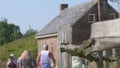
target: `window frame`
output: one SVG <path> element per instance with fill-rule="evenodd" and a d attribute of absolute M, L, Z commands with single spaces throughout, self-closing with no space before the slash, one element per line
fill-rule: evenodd
<path fill-rule="evenodd" d="M 108 15 L 108 19 L 115 19 L 116 17 L 117 16 L 113 13 L 111 13 Z M 109 17 L 112 15 L 115 17 L 113 18 Z"/>
<path fill-rule="evenodd" d="M 88 14 L 88 22 L 91 22 L 89 23 L 94 22 L 96 21 L 95 14 Z M 92 15 L 93 17 L 93 21 L 90 20 L 90 16 Z"/>

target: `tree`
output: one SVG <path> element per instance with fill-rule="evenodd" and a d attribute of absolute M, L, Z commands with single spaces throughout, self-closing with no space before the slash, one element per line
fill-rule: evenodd
<path fill-rule="evenodd" d="M 25 36 L 30 36 L 35 35 L 37 31 L 31 28 L 30 28 L 26 31 Z"/>
<path fill-rule="evenodd" d="M 8 24 L 6 22 L 2 21 L 0 23 L 0 45 L 4 44 L 6 42 L 5 39 L 5 35 L 7 38 L 7 34 L 4 33 L 8 30 L 5 28 L 9 28 L 7 26 Z"/>
<path fill-rule="evenodd" d="M 62 51 L 60 52 L 66 52 L 73 56 L 77 56 L 88 60 L 88 61 L 92 62 L 95 61 L 93 62 L 97 64 L 95 68 L 103 68 L 103 61 L 112 62 L 117 61 L 119 58 L 116 59 L 105 56 L 100 56 L 100 54 L 99 53 L 104 50 L 109 49 L 115 48 L 116 47 L 120 47 L 119 45 L 110 45 L 112 46 L 109 45 L 105 46 L 107 45 L 104 46 L 100 44 L 96 44 L 100 42 L 98 41 L 97 41 L 94 39 L 91 38 L 85 41 L 80 45 L 76 45 L 68 44 L 66 46 L 66 43 L 62 43 L 61 46 L 60 50 Z M 96 47 L 97 45 L 97 49 Z"/>
<path fill-rule="evenodd" d="M 13 40 L 18 39 L 22 37 L 22 33 L 20 31 L 20 27 L 13 24 L 9 24 L 9 33 L 11 33 L 10 39 Z"/>
<path fill-rule="evenodd" d="M 9 24 L 7 23 L 7 19 L 4 20 L 6 21 L 2 20 L 4 21 L 0 21 L 0 45 L 2 45 L 6 43 L 10 42 L 16 39 L 18 39 L 22 37 L 22 33 L 20 31 L 20 27 L 14 24 Z"/>

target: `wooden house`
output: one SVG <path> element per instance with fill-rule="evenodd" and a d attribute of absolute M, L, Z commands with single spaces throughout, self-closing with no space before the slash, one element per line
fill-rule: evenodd
<path fill-rule="evenodd" d="M 108 0 L 99 0 L 101 2 L 99 2 L 96 0 L 92 0 L 87 2 L 71 7 L 67 7 L 69 6 L 66 4 L 61 4 L 61 10 L 59 15 L 57 16 L 49 23 L 39 32 L 36 34 L 35 38 L 39 39 L 38 40 L 38 51 L 42 50 L 42 45 L 44 44 L 48 44 L 49 46 L 50 51 L 53 53 L 55 58 L 57 62 L 57 68 L 72 68 L 72 60 L 71 56 L 66 53 L 61 53 L 60 50 L 61 43 L 72 44 L 78 45 L 82 43 L 83 41 L 88 39 L 89 37 L 90 39 L 91 29 L 91 24 L 95 22 L 107 20 L 112 19 L 118 18 L 119 14 L 118 13 L 112 6 L 108 4 Z M 100 7 L 98 6 L 98 2 L 99 3 Z"/>

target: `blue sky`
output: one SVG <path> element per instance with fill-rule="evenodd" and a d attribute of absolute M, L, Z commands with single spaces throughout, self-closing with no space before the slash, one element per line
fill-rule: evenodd
<path fill-rule="evenodd" d="M 90 1 L 88 0 L 0 0 L 0 17 L 2 18 L 6 18 L 8 19 L 8 23 L 14 23 L 16 25 L 20 26 L 20 29 L 22 33 L 25 33 L 27 29 L 28 31 L 30 25 L 31 27 L 32 28 L 36 30 L 39 31 L 46 25 L 56 16 L 59 14 L 59 8 L 60 10 L 59 6 L 60 4 L 65 3 L 69 4 L 69 7 L 77 5 L 86 1 Z M 113 6 L 115 6 L 114 4 Z"/>

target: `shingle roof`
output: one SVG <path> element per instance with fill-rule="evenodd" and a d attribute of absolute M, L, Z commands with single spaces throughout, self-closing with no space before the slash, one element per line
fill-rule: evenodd
<path fill-rule="evenodd" d="M 41 31 L 36 34 L 36 36 L 40 36 L 44 35 L 57 33 L 58 29 L 63 26 L 65 25 L 69 25 L 70 26 L 74 24 L 75 22 L 76 24 L 76 20 L 77 21 L 85 14 L 97 3 L 97 0 L 91 0 L 91 1 L 80 4 L 76 6 L 70 7 L 63 10 L 60 14 L 61 15 L 59 15 L 53 19 L 50 23 L 47 23 L 49 24 L 45 26 Z"/>

